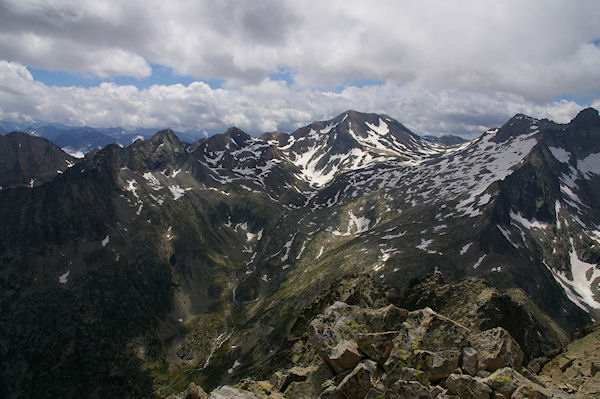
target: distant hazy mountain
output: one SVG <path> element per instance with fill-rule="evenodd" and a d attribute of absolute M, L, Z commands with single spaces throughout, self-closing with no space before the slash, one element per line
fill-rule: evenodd
<path fill-rule="evenodd" d="M 69 153 L 81 157 L 86 153 L 94 149 L 99 149 L 111 144 L 117 144 L 121 146 L 127 146 L 137 139 L 146 139 L 150 137 L 160 130 L 156 128 L 139 128 L 132 130 L 128 130 L 120 127 L 106 128 L 94 128 L 86 126 L 82 127 L 70 127 L 58 124 L 43 124 L 25 125 L 13 122 L 0 121 L 0 134 L 4 134 L 10 131 L 21 131 L 34 136 L 46 138 L 64 149 Z M 175 132 L 181 139 L 188 142 L 193 142 L 204 136 L 201 132 L 195 131 L 188 131 L 184 132 Z"/>
<path fill-rule="evenodd" d="M 450 146 L 462 144 L 468 141 L 463 138 L 459 136 L 452 135 L 432 136 L 428 135 L 422 137 L 426 139 L 427 140 L 436 143 L 445 145 L 446 146 Z"/>

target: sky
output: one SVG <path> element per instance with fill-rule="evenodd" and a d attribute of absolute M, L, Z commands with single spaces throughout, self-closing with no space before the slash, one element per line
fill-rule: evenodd
<path fill-rule="evenodd" d="M 47 122 L 98 127 L 168 127 L 178 130 L 221 132 L 234 125 L 252 134 L 276 130 L 290 131 L 316 120 L 327 120 L 347 110 L 386 113 L 419 134 L 456 134 L 471 138 L 519 113 L 566 123 L 585 107 L 600 107 L 600 1 L 596 0 L 454 0 L 364 0 L 267 0 L 245 1 L 221 0 L 0 0 L 0 119 L 26 123 Z"/>

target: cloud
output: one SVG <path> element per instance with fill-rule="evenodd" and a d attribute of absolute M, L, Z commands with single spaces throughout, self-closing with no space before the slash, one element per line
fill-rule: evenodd
<path fill-rule="evenodd" d="M 292 131 L 313 121 L 329 119 L 349 109 L 370 112 L 386 113 L 419 134 L 459 134 L 469 137 L 477 136 L 490 127 L 502 124 L 510 117 L 520 112 L 539 118 L 545 117 L 561 122 L 568 122 L 582 108 L 577 102 L 565 100 L 539 104 L 516 94 L 497 92 L 484 93 L 459 89 L 443 90 L 426 89 L 418 84 L 400 84 L 389 81 L 381 84 L 361 87 L 348 87 L 340 91 L 317 90 L 290 85 L 282 80 L 276 81 L 265 79 L 257 84 L 214 89 L 202 82 L 194 82 L 188 85 L 154 85 L 146 89 L 140 89 L 134 86 L 105 83 L 89 88 L 48 86 L 34 80 L 25 66 L 14 62 L 0 61 L 0 119 L 28 122 L 35 121 L 57 122 L 72 125 L 146 127 L 221 132 L 232 125 L 254 134 L 275 130 Z"/>
<path fill-rule="evenodd" d="M 389 81 L 399 84 L 415 84 L 436 91 L 457 89 L 475 92 L 502 92 L 516 94 L 538 103 L 550 101 L 564 94 L 579 95 L 597 94 L 600 89 L 600 50 L 596 44 L 600 34 L 600 3 L 595 0 L 572 2 L 549 0 L 486 2 L 467 0 L 453 2 L 385 0 L 376 2 L 339 0 L 321 1 L 266 0 L 255 2 L 185 0 L 174 2 L 154 0 L 106 1 L 54 0 L 2 0 L 0 4 L 0 52 L 4 58 L 37 68 L 66 70 L 105 76 L 123 75 L 141 78 L 150 75 L 150 64 L 168 66 L 176 72 L 199 80 L 222 79 L 231 87 L 259 83 L 282 68 L 291 71 L 297 87 L 326 90 L 349 86 L 365 80 Z"/>

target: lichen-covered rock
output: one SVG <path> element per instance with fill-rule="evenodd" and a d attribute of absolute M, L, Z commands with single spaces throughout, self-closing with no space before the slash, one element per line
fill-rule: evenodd
<path fill-rule="evenodd" d="M 310 323 L 308 331 L 309 342 L 325 361 L 337 372 L 354 368 L 363 356 L 359 350 L 356 341 L 360 334 L 385 332 L 387 327 L 394 327 L 405 319 L 407 312 L 392 305 L 375 310 L 362 308 L 348 305 L 342 302 L 336 302 Z"/>
<path fill-rule="evenodd" d="M 474 377 L 477 373 L 478 359 L 478 353 L 474 348 L 470 347 L 464 347 L 462 350 L 461 367 L 464 372 Z"/>
<path fill-rule="evenodd" d="M 371 360 L 365 360 L 356 366 L 353 371 L 344 378 L 337 387 L 337 389 L 346 399 L 363 399 L 369 390 L 374 387 L 374 383 L 377 377 L 377 364 Z"/>
<path fill-rule="evenodd" d="M 276 390 L 281 392 L 285 391 L 288 385 L 293 382 L 298 382 L 305 381 L 309 375 L 313 373 L 317 370 L 318 366 L 314 366 L 302 367 L 297 366 L 284 371 L 278 371 L 272 375 L 269 381 L 272 387 Z"/>
<path fill-rule="evenodd" d="M 382 366 L 388 358 L 393 347 L 393 339 L 400 333 L 397 331 L 385 331 L 387 332 L 359 334 L 357 340 L 358 347 L 363 354 L 372 359 Z"/>
<path fill-rule="evenodd" d="M 534 383 L 513 369 L 508 367 L 505 367 L 497 370 L 489 376 L 481 381 L 494 390 L 508 397 L 520 386 L 532 385 Z"/>
<path fill-rule="evenodd" d="M 458 396 L 463 399 L 486 399 L 490 398 L 492 394 L 492 390 L 478 378 L 462 374 L 452 374 L 446 379 L 445 384 L 449 392 Z"/>
<path fill-rule="evenodd" d="M 600 397 L 600 353 L 600 322 L 582 331 L 579 336 L 563 349 L 561 353 L 545 364 L 538 378 L 550 387 L 562 390 L 573 394 L 574 397 L 584 399 L 582 398 Z"/>
<path fill-rule="evenodd" d="M 262 399 L 283 399 L 283 395 L 274 387 L 273 387 L 269 381 L 255 381 L 249 378 L 247 378 L 234 385 L 234 388 L 236 388 L 253 393 L 257 398 Z"/>
<path fill-rule="evenodd" d="M 318 396 L 320 392 L 324 390 L 323 384 L 330 379 L 334 377 L 330 368 L 323 362 L 320 366 L 298 367 L 294 367 L 281 373 L 283 381 L 279 387 L 279 390 L 284 393 L 286 398 L 313 398 Z"/>
<path fill-rule="evenodd" d="M 416 381 L 426 387 L 430 387 L 430 383 L 427 377 L 423 371 L 408 367 L 403 367 L 399 365 L 397 367 L 387 372 L 381 377 L 379 381 L 382 385 L 387 387 L 392 386 L 395 382 L 399 380 L 408 381 Z"/>
<path fill-rule="evenodd" d="M 409 365 L 413 359 L 415 350 L 425 350 L 434 352 L 458 349 L 464 346 L 470 333 L 467 328 L 439 314 L 428 308 L 410 312 L 406 320 L 402 325 L 399 333 L 393 341 L 394 345 L 389 357 L 384 366 L 385 370 L 390 370 L 398 363 L 405 365 Z"/>
<path fill-rule="evenodd" d="M 385 393 L 385 398 L 394 399 L 431 399 L 432 397 L 429 389 L 416 381 L 409 381 L 399 380 L 390 387 Z"/>
<path fill-rule="evenodd" d="M 436 382 L 448 377 L 451 374 L 455 372 L 459 365 L 460 353 L 458 350 L 448 350 L 436 352 L 418 350 L 414 352 L 414 359 L 412 364 L 415 368 L 424 372 L 429 381 Z"/>
<path fill-rule="evenodd" d="M 519 345 L 510 335 L 507 331 L 500 327 L 498 327 L 473 335 L 470 339 L 471 346 L 477 350 L 478 354 L 478 369 L 492 372 L 500 368 L 509 367 L 516 369 L 521 367 L 523 360 L 523 353 Z"/>
<path fill-rule="evenodd" d="M 515 390 L 511 396 L 511 399 L 545 399 L 558 398 L 561 396 L 557 396 L 557 393 L 552 393 L 547 389 L 537 385 L 522 385 Z"/>

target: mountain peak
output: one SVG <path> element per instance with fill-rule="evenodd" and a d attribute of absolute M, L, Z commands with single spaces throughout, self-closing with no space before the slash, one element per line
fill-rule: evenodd
<path fill-rule="evenodd" d="M 580 128 L 588 126 L 597 125 L 600 120 L 600 116 L 598 110 L 590 107 L 579 112 L 577 115 L 570 123 L 573 126 Z"/>
<path fill-rule="evenodd" d="M 224 134 L 225 137 L 228 137 L 232 139 L 237 145 L 241 145 L 245 142 L 251 138 L 252 137 L 240 129 L 236 127 L 230 127 Z"/>

